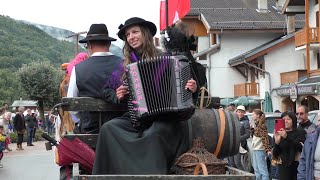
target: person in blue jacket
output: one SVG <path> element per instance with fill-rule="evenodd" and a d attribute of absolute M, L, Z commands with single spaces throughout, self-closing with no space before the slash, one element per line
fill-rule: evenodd
<path fill-rule="evenodd" d="M 318 125 L 316 130 L 312 133 L 307 135 L 301 155 L 300 161 L 299 162 L 297 178 L 299 180 L 319 180 L 320 178 L 320 145 L 319 141 L 320 141 L 319 137 L 320 129 L 320 117 L 318 114 Z"/>

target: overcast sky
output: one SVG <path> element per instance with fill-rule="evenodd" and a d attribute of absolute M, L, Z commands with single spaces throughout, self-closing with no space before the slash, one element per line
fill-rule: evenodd
<path fill-rule="evenodd" d="M 157 36 L 160 36 L 159 29 L 159 14 L 160 0 L 86 0 L 88 1 L 80 0 L 75 1 L 71 0 L 57 0 L 53 1 L 39 0 L 2 0 L 0 7 L 0 14 L 8 16 L 14 19 L 30 21 L 35 23 L 57 27 L 77 32 L 88 31 L 91 24 L 96 23 L 105 23 L 108 28 L 110 36 L 117 38 L 116 34 L 118 31 L 118 26 L 130 17 L 140 17 L 149 21 L 152 21 L 158 27 Z M 122 44 L 122 40 L 117 40 L 117 45 Z"/>

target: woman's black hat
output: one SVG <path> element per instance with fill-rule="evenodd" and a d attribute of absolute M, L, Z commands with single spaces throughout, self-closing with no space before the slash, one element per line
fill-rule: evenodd
<path fill-rule="evenodd" d="M 143 26 L 148 28 L 153 36 L 156 34 L 157 30 L 157 28 L 155 24 L 149 21 L 147 21 L 141 18 L 135 17 L 129 18 L 131 19 L 126 20 L 124 25 L 122 24 L 118 27 L 119 31 L 118 33 L 118 37 L 123 40 L 125 39 L 123 39 L 125 32 L 125 30 L 129 27 L 136 25 L 138 25 Z"/>
<path fill-rule="evenodd" d="M 89 41 L 115 41 L 117 40 L 109 36 L 107 26 L 104 24 L 92 24 L 87 34 L 86 38 L 79 40 L 79 43 L 87 43 Z"/>

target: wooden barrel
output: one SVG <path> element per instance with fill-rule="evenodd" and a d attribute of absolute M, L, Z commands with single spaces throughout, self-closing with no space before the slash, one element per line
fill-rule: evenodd
<path fill-rule="evenodd" d="M 192 140 L 195 138 L 200 137 L 204 140 L 205 148 L 210 152 L 215 154 L 218 158 L 222 158 L 234 155 L 239 152 L 240 140 L 240 126 L 238 118 L 235 113 L 222 110 L 212 109 L 196 109 L 195 113 L 189 120 L 189 144 L 191 149 L 192 144 Z"/>

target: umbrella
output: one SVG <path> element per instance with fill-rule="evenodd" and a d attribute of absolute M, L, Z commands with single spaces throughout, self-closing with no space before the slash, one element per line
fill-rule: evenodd
<path fill-rule="evenodd" d="M 220 104 L 225 106 L 229 106 L 232 101 L 233 103 L 234 99 L 232 98 L 225 98 L 220 100 Z"/>
<path fill-rule="evenodd" d="M 63 138 L 58 142 L 45 133 L 43 133 L 42 136 L 44 138 L 57 147 L 58 150 L 59 162 L 58 161 L 59 166 L 64 166 L 69 165 L 73 163 L 78 163 L 89 173 L 87 174 L 91 174 L 93 166 L 94 159 L 95 153 L 93 149 L 92 149 L 86 144 L 79 139 L 77 137 L 72 140 L 66 139 L 68 138 Z"/>
<path fill-rule="evenodd" d="M 265 92 L 264 107 L 264 112 L 273 112 L 273 109 L 271 97 L 269 92 L 267 91 Z"/>
<path fill-rule="evenodd" d="M 232 102 L 237 106 L 241 105 L 246 106 L 250 106 L 257 105 L 258 103 L 257 101 L 249 97 L 245 96 L 240 96 L 242 97 L 239 97 L 235 100 Z"/>

